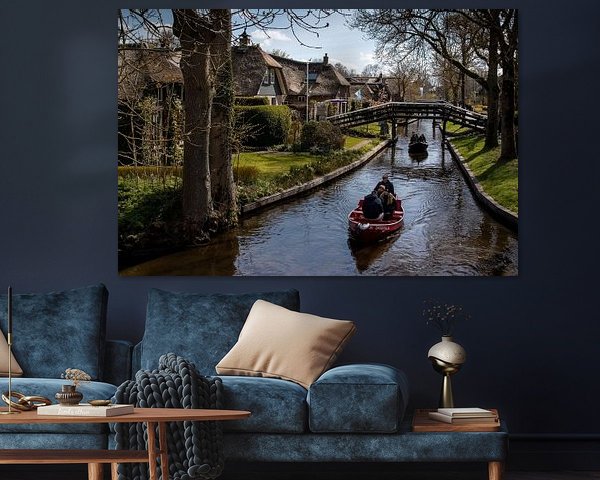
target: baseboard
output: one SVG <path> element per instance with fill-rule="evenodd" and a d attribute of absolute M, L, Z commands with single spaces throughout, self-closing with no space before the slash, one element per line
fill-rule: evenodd
<path fill-rule="evenodd" d="M 600 435 L 509 435 L 509 456 L 506 469 L 514 471 L 557 471 L 561 470 L 600 471 Z"/>

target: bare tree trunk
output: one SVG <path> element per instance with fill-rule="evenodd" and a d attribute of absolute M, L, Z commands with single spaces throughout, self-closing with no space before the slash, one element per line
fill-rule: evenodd
<path fill-rule="evenodd" d="M 507 62 L 503 67 L 502 87 L 501 124 L 501 149 L 500 160 L 509 160 L 517 158 L 517 154 L 514 123 L 515 107 L 515 91 L 514 68 L 514 62 Z"/>
<path fill-rule="evenodd" d="M 498 146 L 498 127 L 499 119 L 498 115 L 499 99 L 498 72 L 498 53 L 499 33 L 496 28 L 492 27 L 490 29 L 487 86 L 487 120 L 486 131 L 485 148 L 491 149 Z M 490 10 L 491 20 L 494 24 L 499 24 L 499 12 L 496 10 Z"/>
<path fill-rule="evenodd" d="M 231 11 L 224 9 L 210 11 L 214 18 L 216 36 L 211 46 L 213 54 L 211 58 L 216 70 L 216 77 L 217 91 L 213 102 L 210 153 L 210 166 L 212 197 L 215 210 L 219 217 L 219 221 L 225 224 L 235 224 L 237 220 L 237 212 L 232 163 L 233 90 L 233 78 L 231 52 Z"/>
<path fill-rule="evenodd" d="M 193 10 L 176 10 L 174 12 L 174 33 L 179 37 L 182 48 L 182 55 L 180 63 L 185 91 L 184 102 L 185 122 L 183 180 L 183 219 L 192 238 L 201 233 L 212 214 L 212 204 L 209 153 L 212 102 L 214 97 L 214 76 L 210 63 L 210 41 L 213 34 L 209 25 Z"/>

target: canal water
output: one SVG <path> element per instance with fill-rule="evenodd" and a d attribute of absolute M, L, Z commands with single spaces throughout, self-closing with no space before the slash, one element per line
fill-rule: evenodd
<path fill-rule="evenodd" d="M 476 203 L 450 153 L 441 146 L 441 134 L 433 130 L 431 121 L 409 126 L 408 136 L 414 131 L 425 134 L 429 142 L 428 155 L 424 158 L 412 158 L 407 152 L 408 138 L 401 134 L 394 149 L 388 149 L 361 168 L 317 190 L 283 204 L 268 208 L 244 219 L 239 227 L 215 240 L 212 244 L 165 256 L 130 268 L 120 273 L 126 275 L 162 275 L 327 276 L 359 275 L 382 276 L 431 276 L 518 275 L 518 236 L 494 219 Z M 403 203 L 405 214 L 404 226 L 398 233 L 379 244 L 359 247 L 348 241 L 347 216 L 359 199 L 371 191 L 384 173 L 388 174 Z"/>

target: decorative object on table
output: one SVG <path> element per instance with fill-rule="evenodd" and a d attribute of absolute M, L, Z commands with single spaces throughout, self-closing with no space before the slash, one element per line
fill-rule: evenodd
<path fill-rule="evenodd" d="M 95 406 L 107 406 L 111 404 L 111 401 L 109 400 L 90 400 L 89 403 L 90 405 Z"/>
<path fill-rule="evenodd" d="M 53 402 L 46 397 L 35 395 L 25 395 L 22 393 L 13 391 L 11 392 L 4 392 L 2 395 L 2 400 L 8 405 L 10 410 L 14 409 L 20 411 L 27 411 L 34 410 L 41 406 L 49 405 Z M 15 398 L 17 402 L 13 401 Z"/>
<path fill-rule="evenodd" d="M 78 385 L 83 382 L 89 382 L 92 377 L 82 370 L 73 368 L 68 368 L 61 376 L 61 378 L 69 380 L 73 382 L 71 385 L 67 384 L 61 386 L 61 391 L 55 394 L 55 397 L 60 405 L 70 406 L 68 405 L 78 405 L 83 398 L 83 394 L 76 389 Z"/>
<path fill-rule="evenodd" d="M 9 285 L 7 295 L 7 334 L 8 356 L 8 396 L 7 394 L 8 402 L 8 410 L 0 412 L 0 414 L 17 414 L 21 412 L 18 410 L 13 410 L 12 393 L 12 322 L 12 288 Z M 5 397 L 3 394 L 3 400 Z"/>
<path fill-rule="evenodd" d="M 440 408 L 436 411 L 432 411 L 428 413 L 429 418 L 434 420 L 458 425 L 486 423 L 498 423 L 499 421 L 497 412 L 495 411 L 478 408 Z"/>
<path fill-rule="evenodd" d="M 119 386 L 114 396 L 115 402 L 119 404 L 133 403 L 137 406 L 154 408 L 174 406 L 188 408 L 205 408 L 222 409 L 222 380 L 217 377 L 206 377 L 198 374 L 193 364 L 171 352 L 159 358 L 158 370 L 139 370 L 135 375 L 135 380 L 126 381 Z M 170 471 L 174 478 L 195 478 L 214 479 L 220 475 L 224 467 L 223 436 L 220 422 L 185 422 L 167 430 L 169 465 L 176 466 L 177 472 Z M 118 449 L 133 450 L 146 449 L 146 427 L 131 430 L 126 423 L 117 423 L 110 427 L 115 433 L 115 441 Z M 136 465 L 120 463 L 118 467 L 118 479 L 123 480 L 140 477 L 147 478 L 147 470 L 140 472 L 140 468 L 147 469 L 147 465 Z"/>
<path fill-rule="evenodd" d="M 454 342 L 452 336 L 456 322 L 459 320 L 469 318 L 469 315 L 464 312 L 461 306 L 436 302 L 428 299 L 423 314 L 426 318 L 427 324 L 433 324 L 442 334 L 441 342 L 434 345 L 429 349 L 428 356 L 435 370 L 443 375 L 443 379 L 439 402 L 439 406 L 445 408 L 450 408 L 454 407 L 454 402 L 451 381 L 451 376 L 458 372 L 466 360 L 466 352 L 462 346 Z"/>
<path fill-rule="evenodd" d="M 90 404 L 66 405 L 61 404 L 57 405 L 50 405 L 41 407 L 37 409 L 38 415 L 57 416 L 71 416 L 110 417 L 134 413 L 134 407 L 130 404 L 114 404 L 102 406 L 94 406 Z"/>

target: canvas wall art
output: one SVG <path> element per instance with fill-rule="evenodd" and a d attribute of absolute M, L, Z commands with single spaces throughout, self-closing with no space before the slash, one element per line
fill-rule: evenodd
<path fill-rule="evenodd" d="M 518 15 L 516 9 L 474 10 L 318 10 L 249 9 L 149 10 L 118 10 L 118 235 L 119 273 L 124 276 L 161 275 L 268 276 L 514 276 L 518 274 Z"/>

